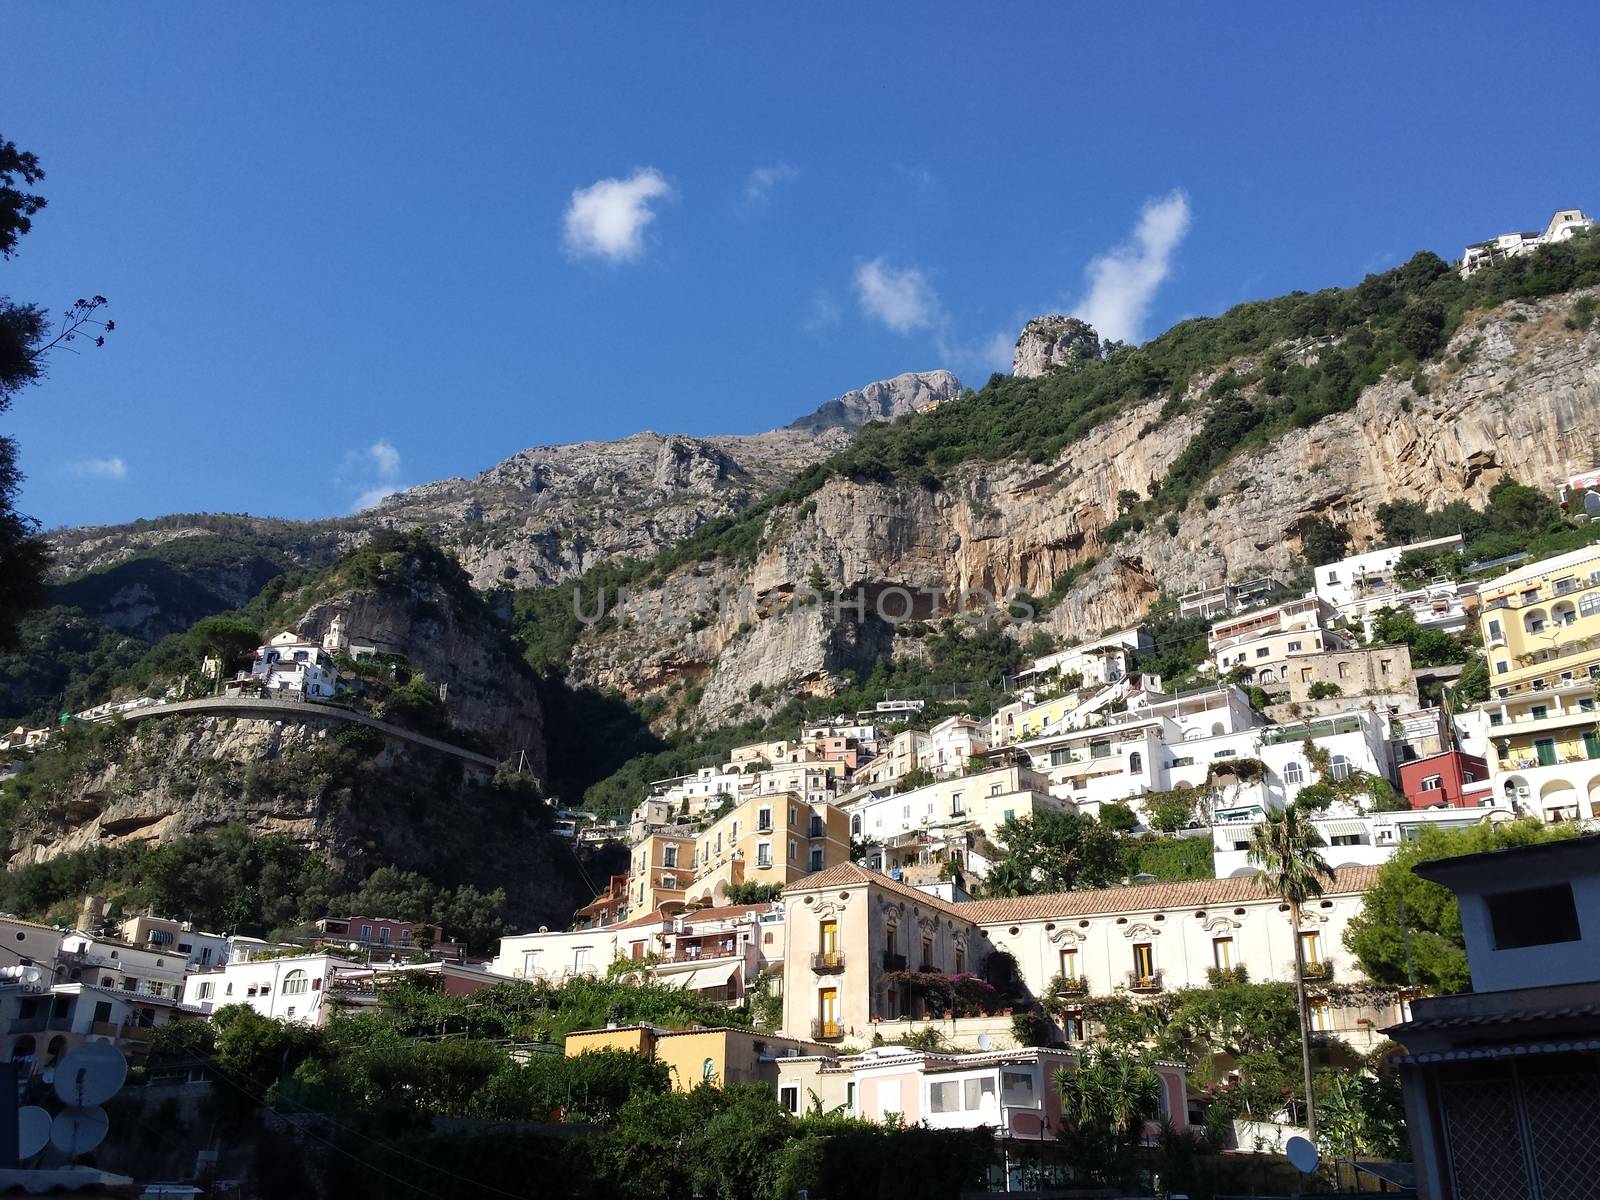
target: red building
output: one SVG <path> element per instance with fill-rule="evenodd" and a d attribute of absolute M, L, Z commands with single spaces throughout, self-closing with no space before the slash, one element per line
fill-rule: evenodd
<path fill-rule="evenodd" d="M 1411 807 L 1421 809 L 1441 806 L 1462 808 L 1479 807 L 1491 793 L 1487 763 L 1482 757 L 1453 750 L 1413 760 L 1399 764 L 1401 789 Z"/>

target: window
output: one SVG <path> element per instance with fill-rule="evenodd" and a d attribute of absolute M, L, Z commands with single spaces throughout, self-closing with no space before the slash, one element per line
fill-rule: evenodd
<path fill-rule="evenodd" d="M 1141 753 L 1136 751 L 1129 754 L 1128 767 L 1129 774 L 1142 774 L 1142 757 Z"/>
<path fill-rule="evenodd" d="M 954 956 L 955 968 L 955 974 L 965 974 L 965 953 L 964 949 L 958 946 L 955 950 Z"/>
<path fill-rule="evenodd" d="M 1530 710 L 1531 719 L 1536 720 L 1540 720 L 1545 719 L 1548 715 L 1548 706 L 1544 705 L 1533 705 Z"/>
<path fill-rule="evenodd" d="M 1572 889 L 1568 882 L 1555 885 L 1486 895 L 1483 900 L 1487 906 L 1496 950 L 1503 950 L 1578 941 L 1581 935 Z"/>
<path fill-rule="evenodd" d="M 799 1099 L 799 1089 L 797 1085 L 786 1085 L 780 1088 L 780 1103 L 784 1110 L 792 1115 L 798 1113 Z"/>
<path fill-rule="evenodd" d="M 1232 937 L 1215 937 L 1213 941 L 1213 951 L 1214 965 L 1217 969 L 1225 971 L 1232 970 L 1234 945 Z"/>
<path fill-rule="evenodd" d="M 1062 1023 L 1065 1039 L 1069 1042 L 1077 1042 L 1085 1040 L 1086 1034 L 1086 1025 L 1083 1012 L 1079 1010 L 1069 1010 L 1063 1014 Z"/>
<path fill-rule="evenodd" d="M 837 962 L 839 958 L 838 925 L 837 921 L 831 919 L 820 922 L 818 943 L 820 955 L 824 962 L 830 964 Z"/>
<path fill-rule="evenodd" d="M 213 994 L 214 984 L 211 980 L 199 984 L 197 988 L 197 998 L 202 1000 L 211 998 Z"/>
<path fill-rule="evenodd" d="M 1322 962 L 1320 947 L 1320 933 L 1316 931 L 1301 931 L 1300 936 L 1300 943 L 1303 960 L 1307 966 L 1319 966 Z"/>
<path fill-rule="evenodd" d="M 926 970 L 932 969 L 933 963 L 933 946 L 931 937 L 924 936 L 921 940 L 921 969 Z"/>
<path fill-rule="evenodd" d="M 285 976 L 282 990 L 284 994 L 294 995 L 306 993 L 309 989 L 309 978 L 305 970 L 296 969 Z"/>
<path fill-rule="evenodd" d="M 794 861 L 797 856 L 797 846 L 793 838 L 787 840 L 787 857 L 790 862 Z"/>
<path fill-rule="evenodd" d="M 770 867 L 772 863 L 771 843 L 766 841 L 758 842 L 757 851 L 757 863 L 758 867 Z"/>
<path fill-rule="evenodd" d="M 93 1022 L 97 1024 L 109 1024 L 112 1016 L 112 1004 L 108 1002 L 98 1002 L 95 1006 L 93 1017 Z"/>
<path fill-rule="evenodd" d="M 1343 780 L 1349 777 L 1352 769 L 1350 761 L 1343 755 L 1336 754 L 1331 757 L 1330 775 L 1335 780 Z"/>
<path fill-rule="evenodd" d="M 1136 980 L 1144 981 L 1152 979 L 1154 975 L 1153 954 L 1153 945 L 1149 943 L 1138 943 L 1133 946 L 1134 972 Z"/>
<path fill-rule="evenodd" d="M 856 1107 L 856 1084 L 853 1080 L 846 1083 L 846 1108 L 848 1112 L 854 1112 Z"/>
<path fill-rule="evenodd" d="M 703 1060 L 702 1069 L 702 1079 L 708 1081 L 713 1079 L 716 1073 L 714 1059 L 708 1057 Z"/>
<path fill-rule="evenodd" d="M 1003 1069 L 1001 1073 L 1001 1088 L 1004 1104 L 1010 1107 L 1037 1107 L 1037 1096 L 1033 1073 L 1027 1070 Z"/>
<path fill-rule="evenodd" d="M 1304 778 L 1304 770 L 1302 764 L 1297 760 L 1292 760 L 1285 764 L 1283 774 L 1285 783 L 1289 785 L 1300 785 Z"/>
<path fill-rule="evenodd" d="M 858 813 L 851 816 L 850 830 L 852 837 L 860 837 L 863 831 L 861 815 Z"/>
<path fill-rule="evenodd" d="M 390 941 L 390 935 L 391 931 L 389 927 L 385 926 L 378 929 L 380 943 L 386 943 Z"/>
<path fill-rule="evenodd" d="M 1055 748 L 1050 751 L 1050 766 L 1057 766 L 1065 765 L 1073 761 L 1070 750 L 1066 748 Z"/>
<path fill-rule="evenodd" d="M 1592 591 L 1586 593 L 1579 598 L 1579 613 L 1584 616 L 1591 616 L 1600 613 L 1600 591 Z"/>
<path fill-rule="evenodd" d="M 1489 621 L 1487 629 L 1490 641 L 1503 640 L 1503 630 L 1500 620 L 1497 618 Z M 1596 597 L 1600 597 L 1599 593 Z"/>
<path fill-rule="evenodd" d="M 1339 662 L 1337 665 L 1337 674 L 1340 679 L 1346 679 L 1348 676 L 1348 668 L 1349 664 L 1345 662 Z"/>
<path fill-rule="evenodd" d="M 1311 1029 L 1318 1032 L 1327 1032 L 1331 1029 L 1330 1018 L 1330 1006 L 1327 998 L 1315 997 L 1308 1001 L 1308 1016 Z"/>
<path fill-rule="evenodd" d="M 1255 653 L 1255 657 L 1260 658 L 1265 658 L 1269 656 L 1270 652 L 1270 647 L 1261 647 L 1256 649 Z"/>
<path fill-rule="evenodd" d="M 1233 757 L 1237 755 L 1237 750 L 1233 749 L 1225 749 L 1214 752 L 1213 759 L 1221 759 Z"/>
<path fill-rule="evenodd" d="M 958 792 L 952 794 L 951 799 L 951 816 L 960 816 L 964 815 L 964 805 L 962 793 Z"/>
<path fill-rule="evenodd" d="M 1299 641 L 1290 641 L 1287 646 L 1287 651 L 1292 652 L 1299 651 L 1302 647 L 1302 643 Z"/>
<path fill-rule="evenodd" d="M 996 1079 L 992 1074 L 975 1078 L 970 1078 L 963 1081 L 964 1107 L 967 1111 L 984 1111 L 996 1108 Z"/>
<path fill-rule="evenodd" d="M 1503 674 L 1508 672 L 1508 663 L 1503 660 L 1497 660 L 1495 663 L 1495 670 L 1497 674 Z"/>
<path fill-rule="evenodd" d="M 577 947 L 574 951 L 574 971 L 581 974 L 591 967 L 590 956 L 591 947 Z"/>
<path fill-rule="evenodd" d="M 1002 785 L 998 783 L 990 785 L 989 795 L 992 797 L 1001 795 L 1002 790 Z"/>
<path fill-rule="evenodd" d="M 361 926 L 361 941 L 370 941 L 372 936 L 372 927 L 365 924 Z"/>
<path fill-rule="evenodd" d="M 764 807 L 758 810 L 757 819 L 757 832 L 770 832 L 772 829 L 772 809 Z"/>
<path fill-rule="evenodd" d="M 663 866 L 670 868 L 674 868 L 678 865 L 677 860 L 678 848 L 674 845 L 669 845 L 665 847 L 663 854 Z"/>
<path fill-rule="evenodd" d="M 1074 947 L 1064 948 L 1060 951 L 1060 969 L 1062 976 L 1068 979 L 1075 979 L 1080 978 L 1078 967 L 1078 949 Z"/>
<path fill-rule="evenodd" d="M 824 852 L 821 848 L 811 849 L 809 856 L 808 870 L 813 873 L 823 870 L 824 865 Z"/>
<path fill-rule="evenodd" d="M 1442 789 L 1442 777 L 1439 775 L 1434 775 L 1423 778 L 1420 786 L 1422 791 L 1433 791 Z"/>
<path fill-rule="evenodd" d="M 958 1112 L 960 1108 L 960 1084 L 955 1081 L 943 1081 L 930 1084 L 930 1111 L 934 1113 L 945 1113 Z"/>

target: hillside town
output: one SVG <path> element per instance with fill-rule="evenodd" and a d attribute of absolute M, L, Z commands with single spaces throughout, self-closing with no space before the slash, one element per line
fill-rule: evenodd
<path fill-rule="evenodd" d="M 1134 626 L 1046 654 L 1003 681 L 1011 699 L 987 713 L 925 717 L 930 701 L 900 696 L 805 724 L 794 737 L 733 746 L 723 761 L 653 783 L 624 821 L 563 810 L 554 831 L 574 844 L 624 844 L 628 862 L 564 928 L 506 934 L 490 954 L 472 954 L 444 928 L 380 916 L 324 915 L 290 942 L 198 931 L 182 914 L 136 913 L 109 921 L 105 899 L 87 895 L 71 928 L 0 916 L 14 962 L 0 972 L 0 1055 L 44 1086 L 77 1046 L 104 1041 L 141 1064 L 164 1028 L 242 1005 L 265 1019 L 322 1029 L 355 1013 L 381 1011 L 394 986 L 435 988 L 449 998 L 522 983 L 557 989 L 586 980 L 680 993 L 728 1014 L 725 1025 L 616 1024 L 568 1032 L 555 1052 L 621 1051 L 666 1064 L 674 1085 L 758 1083 L 791 1115 L 814 1103 L 872 1121 L 922 1121 L 937 1129 L 992 1129 L 997 1139 L 1053 1139 L 1065 1128 L 1053 1077 L 1115 1042 L 1110 1016 L 1236 983 L 1295 985 L 1304 991 L 1304 1028 L 1330 1069 L 1363 1072 L 1397 1051 L 1394 1033 L 1426 1027 L 1427 989 L 1372 980 L 1348 948 L 1385 863 L 1428 836 L 1531 823 L 1580 833 L 1563 863 L 1595 866 L 1574 852 L 1596 835 L 1600 784 L 1594 693 L 1600 674 L 1600 548 L 1467 566 L 1455 574 L 1428 574 L 1437 559 L 1463 550 L 1456 535 L 1368 551 L 1320 565 L 1302 596 L 1270 577 L 1176 598 L 1175 612 L 1207 627 L 1197 685 L 1172 692 L 1142 666 L 1158 650 L 1151 624 Z M 1082 821 L 1207 863 L 1206 878 L 1159 878 L 1134 872 L 1100 885 L 1042 890 L 1019 859 L 1021 837 L 1056 820 Z M 339 621 L 322 641 L 278 633 L 233 666 L 208 657 L 198 673 L 215 692 L 309 703 L 334 698 L 350 644 Z M 1327 878 L 1294 909 L 1285 903 L 1261 835 L 1289 810 L 1301 811 Z M 1183 1061 L 1161 1060 L 1143 1139 L 1205 1127 L 1214 1096 Z M 1488 699 L 1459 700 L 1461 666 L 1419 666 L 1406 643 L 1375 639 L 1399 619 L 1409 628 L 1482 642 Z M 1233 1120 L 1226 1135 L 1235 1152 L 1272 1153 L 1307 1131 L 1294 1105 Z M 103 707 L 76 714 L 85 723 L 153 717 L 183 697 Z M 1433 1085 L 1406 1067 L 1407 1104 Z M 1465 996 L 1447 998 L 1465 1013 L 1489 1021 Z M 21 736 L 14 747 L 34 753 L 48 738 Z"/>
<path fill-rule="evenodd" d="M 285 22 L 245 9 L 10 10 L 0 191 L 0 1194 L 107 1200 L 1600 1200 L 1600 253 L 1582 16 L 1390 6 L 1118 9 L 970 6 L 536 6 L 299 6 Z"/>

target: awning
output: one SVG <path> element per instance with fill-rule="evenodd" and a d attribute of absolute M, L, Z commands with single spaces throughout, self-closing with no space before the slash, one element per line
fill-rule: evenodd
<path fill-rule="evenodd" d="M 1344 836 L 1354 836 L 1360 837 L 1368 835 L 1368 829 L 1365 823 L 1359 820 L 1346 819 L 1319 822 L 1318 826 L 1324 837 L 1329 838 Z"/>
<path fill-rule="evenodd" d="M 662 983 L 688 991 L 707 991 L 728 988 L 740 971 L 738 964 L 724 962 L 719 965 L 710 965 L 696 968 L 685 973 L 676 972 L 658 976 Z"/>

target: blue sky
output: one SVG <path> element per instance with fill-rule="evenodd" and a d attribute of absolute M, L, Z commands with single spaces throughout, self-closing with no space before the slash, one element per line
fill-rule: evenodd
<path fill-rule="evenodd" d="M 58 308 L 80 294 L 105 293 L 119 329 L 103 351 L 60 358 L 0 422 L 22 443 L 24 508 L 51 526 L 200 510 L 311 517 L 342 513 L 387 489 L 480 470 L 528 445 L 657 431 L 752 432 L 782 424 L 838 393 L 903 370 L 947 367 L 979 386 L 1030 314 L 1079 309 L 1136 338 L 1246 299 L 1354 281 L 1427 246 L 1451 258 L 1467 240 L 1540 225 L 1557 205 L 1600 209 L 1591 39 L 1571 35 L 1570 14 L 1455 4 L 1251 5 L 1087 5 L 298 5 L 67 9 L 43 3 L 9 8 L 0 133 L 41 156 L 50 206 L 3 272 L 0 291 Z"/>

